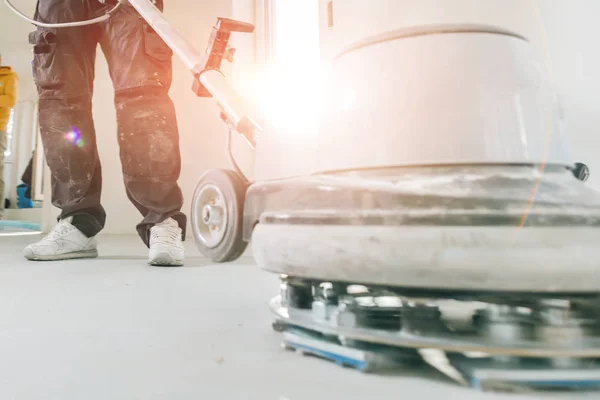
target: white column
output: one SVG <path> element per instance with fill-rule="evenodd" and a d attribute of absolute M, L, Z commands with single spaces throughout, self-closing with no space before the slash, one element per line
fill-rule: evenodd
<path fill-rule="evenodd" d="M 27 101 L 18 102 L 15 108 L 15 118 L 12 136 L 12 146 L 11 169 L 11 173 L 6 184 L 6 194 L 9 199 L 14 206 L 17 200 L 16 191 L 16 186 L 20 183 L 20 179 L 30 159 L 34 145 L 31 136 L 31 131 L 34 119 L 36 104 L 34 101 L 29 100 Z"/>

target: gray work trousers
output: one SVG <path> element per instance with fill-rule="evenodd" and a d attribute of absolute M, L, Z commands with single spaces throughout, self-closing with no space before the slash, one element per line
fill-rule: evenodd
<path fill-rule="evenodd" d="M 60 219 L 73 216 L 73 225 L 90 238 L 104 228 L 106 215 L 101 203 L 102 173 L 96 145 L 96 135 L 92 114 L 92 101 L 96 47 L 100 46 L 107 60 L 115 92 L 114 100 L 117 113 L 118 132 L 101 132 L 101 134 L 117 134 L 123 177 L 128 198 L 144 217 L 137 227 L 138 233 L 147 245 L 150 227 L 169 218 L 175 218 L 185 233 L 186 217 L 181 211 L 183 197 L 178 182 L 181 167 L 178 129 L 174 106 L 168 94 L 172 78 L 172 51 L 131 6 L 124 6 L 107 21 L 89 26 L 56 29 L 40 28 L 29 38 L 34 47 L 33 71 L 39 94 L 40 129 L 46 158 L 52 174 L 52 203 L 62 210 Z M 85 20 L 104 14 L 107 8 L 97 0 L 39 0 L 35 17 L 42 22 L 52 23 Z"/>

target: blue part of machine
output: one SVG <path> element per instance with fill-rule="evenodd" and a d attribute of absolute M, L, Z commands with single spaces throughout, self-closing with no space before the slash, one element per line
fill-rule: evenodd
<path fill-rule="evenodd" d="M 353 368 L 361 372 L 375 372 L 397 368 L 407 365 L 416 359 L 414 353 L 401 349 L 365 343 L 341 344 L 338 339 L 325 336 L 305 329 L 289 326 L 283 329 L 283 346 L 288 349 L 294 350 L 304 354 L 311 355 L 334 362 L 340 366 Z"/>
<path fill-rule="evenodd" d="M 498 391 L 502 389 L 513 391 L 519 391 L 520 389 L 535 390 L 568 390 L 572 391 L 579 390 L 596 390 L 600 389 L 600 380 L 567 380 L 538 379 L 526 380 L 509 380 L 489 381 L 486 379 L 480 379 L 465 374 L 469 380 L 472 388 L 485 391 Z"/>
<path fill-rule="evenodd" d="M 471 358 L 458 354 L 448 354 L 448 362 L 462 377 L 460 383 L 482 391 L 505 391 L 513 392 L 547 390 L 587 391 L 600 389 L 600 364 L 594 361 L 569 367 L 554 367 L 545 360 L 529 359 L 522 359 L 517 363 L 504 364 L 490 357 L 484 358 Z M 342 344 L 338 339 L 298 327 L 281 325 L 279 328 L 283 331 L 283 347 L 303 354 L 315 356 L 335 363 L 340 366 L 353 368 L 361 372 L 379 372 L 384 369 L 404 367 L 416 359 L 404 350 L 395 347 L 361 343 Z M 451 379 L 457 378 L 449 375 Z M 439 371 L 444 372 L 443 368 Z"/>
<path fill-rule="evenodd" d="M 537 390 L 568 390 L 572 391 L 579 390 L 596 390 L 600 389 L 600 381 L 596 380 L 539 380 L 521 381 L 489 382 L 485 380 L 481 380 L 473 377 L 470 381 L 471 386 L 475 389 L 487 391 L 500 391 L 501 389 L 513 391 L 519 391 L 520 389 Z"/>
<path fill-rule="evenodd" d="M 524 382 L 528 385 L 541 388 L 545 388 L 550 389 L 554 388 L 587 389 L 594 389 L 592 388 L 600 389 L 600 381 L 594 380 L 588 381 L 584 380 L 578 381 L 569 381 L 571 380 L 564 381 L 559 381 L 532 381 Z"/>
<path fill-rule="evenodd" d="M 304 353 L 309 354 L 329 360 L 335 362 L 338 366 L 350 367 L 354 368 L 362 372 L 368 371 L 368 363 L 363 361 L 357 360 L 350 357 L 341 356 L 332 351 L 328 351 L 315 347 L 300 344 L 289 341 L 284 341 L 285 345 L 293 349 Z"/>
<path fill-rule="evenodd" d="M 450 357 L 451 364 L 461 372 L 473 388 L 483 390 L 503 390 L 518 391 L 523 389 L 528 390 L 595 390 L 600 389 L 600 364 L 591 361 L 578 366 L 566 367 L 554 367 L 546 362 L 538 360 L 520 360 L 519 364 L 504 365 L 496 362 L 492 359 L 470 359 L 463 356 L 455 355 Z"/>
<path fill-rule="evenodd" d="M 29 198 L 27 198 L 26 194 L 28 189 L 28 185 L 22 184 L 17 186 L 17 207 L 20 209 L 24 209 L 33 208 L 33 201 Z"/>

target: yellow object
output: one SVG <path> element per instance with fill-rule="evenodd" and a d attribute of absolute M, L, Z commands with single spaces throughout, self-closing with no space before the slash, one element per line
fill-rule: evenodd
<path fill-rule="evenodd" d="M 10 110 L 14 107 L 16 102 L 17 76 L 15 72 L 9 67 L 0 66 L 0 131 L 5 131 L 7 128 L 8 121 L 10 114 Z"/>

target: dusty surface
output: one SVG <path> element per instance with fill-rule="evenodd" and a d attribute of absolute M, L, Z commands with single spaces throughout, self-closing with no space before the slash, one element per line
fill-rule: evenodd
<path fill-rule="evenodd" d="M 135 236 L 100 237 L 101 259 L 55 263 L 28 263 L 21 257 L 21 248 L 36 238 L 30 236 L 0 237 L 0 400 L 79 400 L 250 399 L 271 400 L 324 399 L 331 400 L 416 398 L 421 399 L 443 398 L 447 400 L 537 399 L 541 396 L 488 395 L 459 388 L 433 372 L 419 370 L 393 376 L 368 376 L 321 361 L 286 352 L 279 347 L 280 336 L 271 330 L 267 302 L 277 289 L 277 278 L 259 270 L 248 255 L 232 265 L 211 265 L 188 243 L 188 262 L 186 267 L 178 269 L 159 269 L 145 266 L 146 250 Z M 583 395 L 562 394 L 563 399 L 598 399 L 598 393 Z"/>

